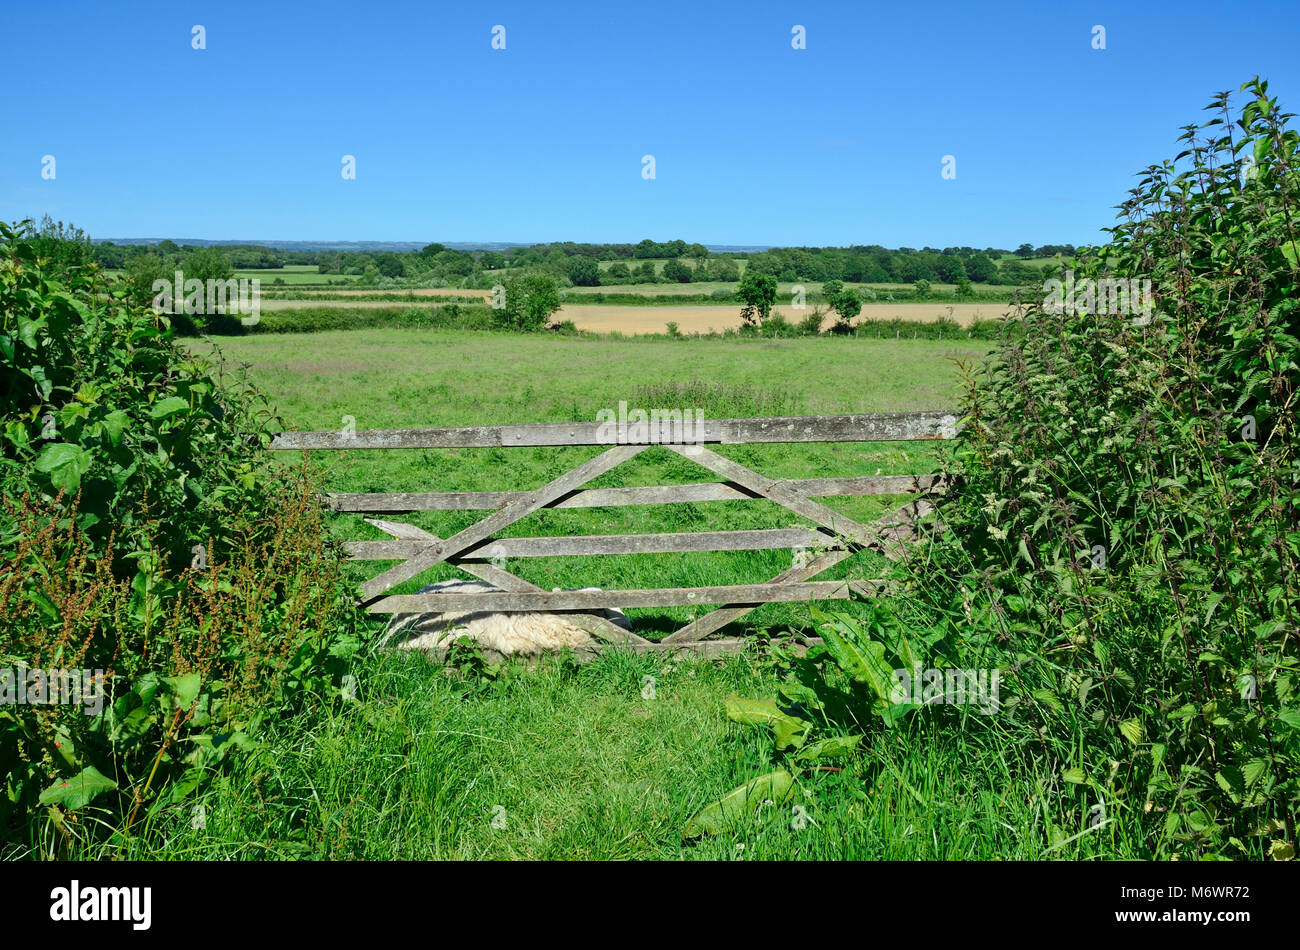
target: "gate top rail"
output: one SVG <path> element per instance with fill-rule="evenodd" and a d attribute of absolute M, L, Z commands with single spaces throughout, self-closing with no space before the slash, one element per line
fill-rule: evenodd
<path fill-rule="evenodd" d="M 624 444 L 728 444 L 829 442 L 912 441 L 950 439 L 957 431 L 959 416 L 956 411 L 937 411 L 757 418 L 684 419 L 675 411 L 672 418 L 612 421 L 348 431 L 285 431 L 275 437 L 270 447 L 274 450 L 413 449 L 494 447 L 585 446 Z"/>

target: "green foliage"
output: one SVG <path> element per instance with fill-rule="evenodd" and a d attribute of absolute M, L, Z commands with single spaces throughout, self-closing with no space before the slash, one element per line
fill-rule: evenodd
<path fill-rule="evenodd" d="M 842 333 L 851 330 L 852 322 L 861 312 L 862 304 L 861 297 L 855 289 L 842 290 L 837 288 L 834 292 L 829 292 L 824 287 L 823 292 L 827 297 L 829 307 L 838 316 L 835 331 Z"/>
<path fill-rule="evenodd" d="M 381 276 L 392 278 L 405 276 L 405 266 L 403 258 L 394 252 L 385 252 L 376 256 L 375 265 Z"/>
<path fill-rule="evenodd" d="M 156 556 L 175 567 L 189 562 L 189 548 L 220 528 L 224 516 L 255 499 L 269 411 L 251 393 L 221 382 L 174 345 L 165 318 L 128 305 L 120 293 L 108 294 L 95 274 L 71 274 L 63 284 L 46 275 L 35 248 L 19 228 L 0 225 L 0 312 L 4 313 L 0 344 L 6 358 L 0 369 L 0 406 L 5 407 L 0 442 L 0 489 L 13 498 L 27 492 L 51 502 L 62 493 L 66 502 L 79 495 L 79 526 L 99 544 L 115 533 L 121 551 L 145 540 L 134 530 L 146 499 L 152 516 L 168 527 L 167 535 L 154 539 Z"/>
<path fill-rule="evenodd" d="M 662 273 L 664 280 L 673 282 L 688 283 L 693 280 L 693 273 L 690 267 L 678 259 L 671 259 L 665 263 Z"/>
<path fill-rule="evenodd" d="M 228 280 L 235 275 L 228 256 L 222 248 L 215 246 L 195 248 L 185 256 L 180 266 L 184 280 L 198 279 L 205 283 L 209 280 Z"/>
<path fill-rule="evenodd" d="M 490 309 L 481 303 L 466 304 L 452 302 L 434 306 L 405 306 L 352 308 L 327 306 L 276 310 L 263 310 L 259 322 L 252 326 L 245 326 L 238 320 L 210 321 L 201 331 L 212 336 L 244 336 L 252 334 L 303 334 L 334 330 L 351 330 L 369 328 L 450 329 L 491 330 L 497 326 Z M 174 316 L 177 335 L 198 335 L 200 329 L 189 321 Z"/>
<path fill-rule="evenodd" d="M 109 289 L 94 266 L 54 272 L 26 226 L 0 226 L 0 527 L 0 669 L 103 670 L 107 680 L 99 710 L 64 704 L 0 706 L 0 767 L 7 793 L 0 797 L 0 844 L 33 844 L 48 831 L 56 836 L 39 847 L 46 854 L 117 827 L 124 834 L 142 808 L 158 806 L 164 786 L 172 803 L 196 786 L 261 718 L 326 689 L 342 666 L 338 559 L 325 540 L 323 517 L 310 481 L 274 475 L 265 460 L 272 416 L 257 393 L 177 347 L 166 318 L 127 302 L 125 288 Z M 93 804 L 100 820 L 80 825 L 71 815 Z"/>
<path fill-rule="evenodd" d="M 985 254 L 976 254 L 966 260 L 965 265 L 966 275 L 971 281 L 985 283 L 994 281 L 997 277 L 997 268 L 993 261 Z"/>
<path fill-rule="evenodd" d="M 937 637 L 915 637 L 915 644 L 895 632 L 898 625 L 884 608 L 876 604 L 866 605 L 866 622 L 845 612 L 827 614 L 809 606 L 824 644 L 812 647 L 801 657 L 776 648 L 777 663 L 788 673 L 775 699 L 758 700 L 729 695 L 724 702 L 726 717 L 733 722 L 770 729 L 773 749 L 783 768 L 744 785 L 703 809 L 687 823 L 683 838 L 718 833 L 754 811 L 755 803 L 765 798 L 780 803 L 788 800 L 794 786 L 828 761 L 853 757 L 862 743 L 864 732 L 833 733 L 850 722 L 854 730 L 888 729 L 918 707 L 896 695 L 894 669 L 911 669 L 923 659 L 938 656 Z"/>
<path fill-rule="evenodd" d="M 802 335 L 814 336 L 820 333 L 826 316 L 825 311 L 819 306 L 814 306 L 810 312 L 796 326 L 796 331 Z"/>
<path fill-rule="evenodd" d="M 644 261 L 633 270 L 631 276 L 632 283 L 655 283 L 660 282 L 654 265 L 652 261 Z"/>
<path fill-rule="evenodd" d="M 593 258 L 583 257 L 570 259 L 567 270 L 567 275 L 575 286 L 598 286 L 600 282 L 600 271 L 598 263 Z"/>
<path fill-rule="evenodd" d="M 743 274 L 735 295 L 743 304 L 741 315 L 742 320 L 746 326 L 757 326 L 767 321 L 772 307 L 775 302 L 778 284 L 777 276 L 757 272 L 750 268 Z"/>
<path fill-rule="evenodd" d="M 125 270 L 124 279 L 128 300 L 140 306 L 148 305 L 155 297 L 154 282 L 160 280 L 174 282 L 174 269 L 167 260 L 156 254 L 144 253 L 132 257 Z"/>
<path fill-rule="evenodd" d="M 498 326 L 513 330 L 535 331 L 544 328 L 549 320 L 561 307 L 558 286 L 553 278 L 544 274 L 533 273 L 509 278 L 504 282 L 504 306 L 493 309 L 493 316 Z"/>
<path fill-rule="evenodd" d="M 1139 825 L 1153 855 L 1240 855 L 1254 835 L 1275 835 L 1279 849 L 1294 848 L 1300 774 L 1297 624 L 1300 619 L 1300 508 L 1296 404 L 1300 391 L 1300 267 L 1296 226 L 1300 137 L 1258 79 L 1242 86 L 1252 97 L 1235 117 L 1226 92 L 1215 97 L 1210 121 L 1185 128 L 1186 149 L 1176 160 L 1149 167 L 1125 203 L 1109 245 L 1081 250 L 1071 265 L 1075 279 L 1151 279 L 1155 293 L 1152 315 L 1050 311 L 1039 305 L 1010 324 L 987 368 L 968 377 L 967 424 L 952 457 L 956 486 L 938 505 L 948 536 L 919 568 L 934 624 L 958 629 L 967 651 L 991 648 L 1011 671 L 1023 701 L 1003 724 L 1038 745 L 1067 783 L 1060 794 L 1100 804 Z"/>
<path fill-rule="evenodd" d="M 79 228 L 61 221 L 53 221 L 48 214 L 43 216 L 39 226 L 30 238 L 37 257 L 47 262 L 46 266 L 55 274 L 67 275 L 75 268 L 80 268 L 92 263 L 93 253 L 90 238 Z"/>
<path fill-rule="evenodd" d="M 683 839 L 695 838 L 708 834 L 717 834 L 752 817 L 765 804 L 784 805 L 794 796 L 794 780 L 788 772 L 781 770 L 754 779 L 728 793 L 722 799 L 707 806 L 688 821 L 683 832 Z"/>
<path fill-rule="evenodd" d="M 710 261 L 707 270 L 707 279 L 712 281 L 735 282 L 739 280 L 740 276 L 739 267 L 735 260 L 728 258 L 718 258 Z"/>

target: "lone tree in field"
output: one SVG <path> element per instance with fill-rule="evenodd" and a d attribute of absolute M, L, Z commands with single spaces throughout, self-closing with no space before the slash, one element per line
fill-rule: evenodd
<path fill-rule="evenodd" d="M 532 273 L 506 279 L 502 290 L 493 302 L 493 316 L 496 323 L 506 329 L 532 331 L 544 328 L 552 315 L 561 308 L 558 286 L 554 278 L 544 274 Z"/>
<path fill-rule="evenodd" d="M 741 311 L 741 317 L 746 326 L 754 327 L 766 321 L 775 302 L 778 283 L 777 276 L 769 274 L 760 274 L 747 269 L 740 281 L 736 294 L 744 305 Z"/>
<path fill-rule="evenodd" d="M 839 333 L 847 333 L 852 331 L 852 322 L 861 311 L 862 301 L 856 289 L 843 289 L 841 284 L 837 281 L 827 281 L 824 289 L 835 284 L 835 291 L 827 297 L 827 304 L 837 317 L 836 323 L 832 328 L 832 332 Z"/>

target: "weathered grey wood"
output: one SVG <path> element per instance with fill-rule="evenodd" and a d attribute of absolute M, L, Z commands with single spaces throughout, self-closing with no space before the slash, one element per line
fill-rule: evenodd
<path fill-rule="evenodd" d="M 848 582 L 851 591 L 867 598 L 878 597 L 888 590 L 889 582 L 884 579 L 861 579 Z"/>
<path fill-rule="evenodd" d="M 702 446 L 668 446 L 671 450 L 791 510 L 840 535 L 862 543 L 869 543 L 874 534 L 867 527 L 802 494 L 787 481 L 774 480 L 753 471 Z"/>
<path fill-rule="evenodd" d="M 827 543 L 828 536 L 818 531 L 792 528 L 652 534 L 505 538 L 485 541 L 453 558 L 456 563 L 505 557 L 589 556 L 595 555 L 677 553 L 681 552 L 755 550 L 814 546 Z M 400 540 L 396 541 L 362 541 L 344 542 L 344 548 L 352 560 L 393 560 L 414 557 L 428 545 L 425 541 Z"/>
<path fill-rule="evenodd" d="M 748 604 L 735 604 L 719 608 L 697 619 L 664 638 L 665 643 L 685 643 L 701 639 L 718 630 L 759 606 L 759 602 Z M 850 551 L 836 550 L 824 553 L 800 565 L 795 565 L 772 578 L 769 584 L 781 584 L 808 580 L 849 556 Z"/>
<path fill-rule="evenodd" d="M 956 433 L 959 418 L 956 412 L 920 412 L 708 420 L 687 427 L 674 422 L 662 426 L 653 444 L 716 443 L 724 444 L 871 441 L 907 441 L 951 438 Z M 591 445 L 613 444 L 614 440 L 607 436 L 609 423 L 579 422 L 496 426 L 451 427 L 389 430 L 282 432 L 270 444 L 273 450 L 316 450 Z"/>
<path fill-rule="evenodd" d="M 380 530 L 391 535 L 395 538 L 405 542 L 417 542 L 423 545 L 440 540 L 437 536 L 424 529 L 406 522 L 401 522 L 372 518 L 364 518 L 366 522 Z"/>
<path fill-rule="evenodd" d="M 933 504 L 925 499 L 919 497 L 880 517 L 872 526 L 877 540 L 869 546 L 879 549 L 884 555 L 892 560 L 899 560 L 906 552 L 906 542 L 916 539 L 919 520 L 933 511 Z"/>
<path fill-rule="evenodd" d="M 694 642 L 669 644 L 665 642 L 653 643 L 646 645 L 634 645 L 629 649 L 638 653 L 661 653 L 676 652 L 705 657 L 741 652 L 753 646 L 752 642 L 742 638 L 729 638 Z"/>
<path fill-rule="evenodd" d="M 573 649 L 573 653 L 580 660 L 592 660 L 602 653 L 625 650 L 637 653 L 672 653 L 706 658 L 717 655 L 739 653 L 754 646 L 752 641 L 741 638 L 726 638 L 669 644 L 665 642 L 656 643 L 647 641 L 643 643 L 603 645 L 598 644 Z M 821 638 L 807 637 L 789 643 L 785 648 L 797 655 L 804 655 L 809 649 L 825 644 Z M 531 666 L 542 662 L 542 657 L 532 657 L 524 661 Z M 499 659 L 509 659 L 491 651 L 483 651 Z"/>
<path fill-rule="evenodd" d="M 920 411 L 914 412 L 720 420 L 724 436 L 716 441 L 723 444 L 820 442 L 901 441 L 949 439 L 956 435 L 960 416 L 954 411 Z"/>
<path fill-rule="evenodd" d="M 665 652 L 675 652 L 705 657 L 740 652 L 753 646 L 753 642 L 744 638 L 727 638 L 725 639 L 699 640 L 676 643 L 664 641 L 642 645 L 634 645 L 629 649 L 638 653 Z M 787 648 L 797 655 L 804 655 L 811 647 L 825 645 L 821 637 L 806 637 L 790 643 Z"/>
<path fill-rule="evenodd" d="M 501 530 L 530 513 L 580 487 L 587 482 L 644 451 L 645 446 L 615 446 L 502 508 L 495 513 L 444 541 L 430 545 L 425 551 L 362 585 L 363 602 L 371 601 L 396 585 L 416 576 L 434 565 Z"/>
<path fill-rule="evenodd" d="M 572 622 L 594 636 L 611 643 L 628 644 L 649 644 L 648 640 L 604 618 L 591 614 L 574 614 L 569 618 Z M 456 564 L 463 570 L 506 591 L 515 592 L 543 592 L 541 588 L 503 569 L 485 564 Z M 368 523 L 401 539 L 398 543 L 419 543 L 423 545 L 440 541 L 439 537 L 417 526 L 377 519 L 365 519 Z"/>
<path fill-rule="evenodd" d="M 933 504 L 925 499 L 914 499 L 879 517 L 876 523 L 883 525 L 898 525 L 913 524 L 933 510 Z"/>
<path fill-rule="evenodd" d="M 669 644 L 664 642 L 652 643 L 648 647 L 634 646 L 633 651 L 640 653 L 676 652 L 704 657 L 741 652 L 753 646 L 752 642 L 743 638 L 722 639 L 684 643 Z"/>
<path fill-rule="evenodd" d="M 705 653 L 743 648 L 743 641 L 702 640 L 764 602 L 846 598 L 851 591 L 869 596 L 880 591 L 883 581 L 814 581 L 810 579 L 849 555 L 839 538 L 881 549 L 887 556 L 898 557 L 932 505 L 918 498 L 866 526 L 811 499 L 847 495 L 923 493 L 944 490 L 942 477 L 934 475 L 779 480 L 765 477 L 706 448 L 701 444 L 886 441 L 951 438 L 957 432 L 957 413 L 924 412 L 796 418 L 704 420 L 691 427 L 669 421 L 639 444 L 619 445 L 532 491 L 342 494 L 327 497 L 333 511 L 398 512 L 425 510 L 496 510 L 493 514 L 446 540 L 402 522 L 371 521 L 394 537 L 393 541 L 347 542 L 348 553 L 355 559 L 406 559 L 361 587 L 369 611 L 408 613 L 426 610 L 587 611 L 601 608 L 725 604 L 655 645 L 591 613 L 574 614 L 592 620 L 592 634 L 633 650 L 686 649 Z M 806 547 L 820 552 L 811 562 L 793 567 L 766 584 L 613 591 L 546 591 L 488 562 L 497 557 L 577 556 L 775 548 Z M 539 508 L 571 508 L 755 499 L 765 498 L 820 525 L 821 531 L 801 528 L 633 535 L 492 539 L 493 535 Z M 421 448 L 612 445 L 608 422 L 283 434 L 272 443 L 274 449 Z M 585 483 L 641 452 L 649 444 L 661 444 L 723 477 L 724 482 L 582 490 Z M 444 560 L 498 588 L 490 592 L 384 596 L 388 590 Z"/>
<path fill-rule="evenodd" d="M 640 607 L 805 601 L 848 598 L 849 582 L 842 580 L 818 582 L 712 586 L 708 587 L 593 591 L 447 593 L 391 595 L 368 605 L 369 612 L 411 613 L 442 610 L 499 612 L 581 610 L 610 607 Z"/>
<path fill-rule="evenodd" d="M 577 492 L 548 506 L 554 508 L 616 507 L 660 504 L 744 500 L 761 496 L 731 482 L 706 482 L 675 485 L 590 489 Z M 329 510 L 349 512 L 400 513 L 430 510 L 482 510 L 497 509 L 523 496 L 526 492 L 336 493 L 325 496 Z M 888 495 L 940 490 L 944 484 L 940 475 L 926 474 L 789 480 L 795 489 L 810 497 Z"/>

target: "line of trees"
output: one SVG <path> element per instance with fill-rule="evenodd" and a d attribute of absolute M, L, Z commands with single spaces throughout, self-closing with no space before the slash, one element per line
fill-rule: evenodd
<path fill-rule="evenodd" d="M 556 242 L 497 250 L 459 250 L 434 242 L 417 251 L 285 250 L 253 245 L 221 245 L 218 249 L 232 269 L 279 269 L 289 265 L 314 265 L 322 275 L 360 277 L 374 283 L 389 280 L 414 280 L 487 288 L 500 281 L 499 271 L 547 273 L 564 286 L 590 287 L 625 284 L 739 282 L 743 271 L 772 275 L 782 282 L 838 280 L 849 283 L 1020 283 L 1042 279 L 1040 266 L 1026 262 L 1030 258 L 1074 256 L 1074 245 L 1021 245 L 1013 252 L 995 248 L 887 248 L 877 245 L 842 247 L 784 247 L 755 252 L 712 252 L 700 244 L 677 240 L 662 242 L 646 239 L 634 244 L 595 244 Z M 82 232 L 46 218 L 39 230 L 51 247 L 61 241 L 106 268 L 129 271 L 172 269 L 206 248 L 163 241 L 150 245 L 93 244 Z"/>

